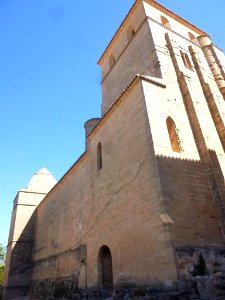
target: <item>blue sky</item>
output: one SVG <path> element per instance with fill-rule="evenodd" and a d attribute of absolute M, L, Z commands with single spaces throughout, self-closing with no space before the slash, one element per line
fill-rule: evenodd
<path fill-rule="evenodd" d="M 100 116 L 101 93 L 100 84 L 101 79 L 100 70 L 96 63 L 113 35 L 133 3 L 133 0 L 97 0 L 93 1 L 63 0 L 0 0 L 0 35 L 1 39 L 0 62 L 0 100 L 1 104 L 0 115 L 0 237 L 0 243 L 7 244 L 8 232 L 13 200 L 18 189 L 26 187 L 32 175 L 42 167 L 46 166 L 58 180 L 81 154 L 84 150 L 84 132 L 83 125 L 85 121 L 91 118 Z M 225 49 L 224 21 L 225 1 L 221 0 L 208 1 L 160 0 L 161 3 L 204 30 L 210 34 L 215 44 Z"/>

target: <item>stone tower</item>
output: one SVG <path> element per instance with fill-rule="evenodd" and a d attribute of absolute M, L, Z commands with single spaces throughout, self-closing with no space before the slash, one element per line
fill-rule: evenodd
<path fill-rule="evenodd" d="M 20 189 L 17 194 L 14 201 L 7 250 L 6 262 L 3 287 L 7 287 L 4 291 L 4 295 L 5 299 L 9 299 L 13 296 L 24 295 L 27 291 L 30 279 L 30 275 L 32 271 L 32 253 L 35 231 L 35 225 L 36 219 L 35 210 L 46 195 L 53 187 L 56 183 L 55 179 L 49 171 L 44 166 L 32 177 L 26 189 Z"/>
<path fill-rule="evenodd" d="M 186 292 L 197 291 L 203 298 L 206 290 L 208 299 L 214 297 L 213 293 L 224 293 L 225 259 L 225 193 L 224 189 L 225 151 L 225 57 L 221 49 L 214 45 L 208 34 L 153 0 L 136 0 L 132 7 L 98 62 L 102 71 L 102 118 L 95 118 L 85 122 L 86 136 L 86 150 L 36 208 L 35 239 L 32 261 L 32 274 L 30 278 L 30 290 L 33 295 L 43 297 L 57 295 L 61 297 L 75 293 L 78 288 L 102 289 L 154 286 L 166 290 L 186 289 Z"/>
<path fill-rule="evenodd" d="M 136 1 L 129 13 L 114 36 L 98 62 L 102 70 L 102 116 L 106 115 L 115 104 L 115 100 L 125 95 L 130 98 L 132 88 L 138 81 L 142 87 L 142 94 L 135 97 L 144 97 L 150 128 L 152 146 L 154 150 L 162 199 L 160 203 L 162 214 L 164 220 L 174 247 L 178 249 L 187 245 L 217 245 L 216 240 L 211 239 L 212 235 L 224 245 L 225 221 L 225 198 L 224 189 L 225 157 L 224 153 L 225 147 L 225 57 L 223 51 L 213 43 L 209 35 L 200 29 L 153 0 Z M 217 222 L 212 221 L 217 213 Z"/>

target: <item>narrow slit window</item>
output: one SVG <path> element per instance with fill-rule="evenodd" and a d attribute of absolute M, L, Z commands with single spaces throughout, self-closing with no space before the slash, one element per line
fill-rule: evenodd
<path fill-rule="evenodd" d="M 101 143 L 98 143 L 97 150 L 97 171 L 101 170 L 102 168 L 102 148 Z"/>
<path fill-rule="evenodd" d="M 191 69 L 192 69 L 192 65 L 189 57 L 187 53 L 180 51 L 181 56 L 184 64 L 186 68 Z"/>
<path fill-rule="evenodd" d="M 169 117 L 166 119 L 166 123 L 169 136 L 171 145 L 173 151 L 176 152 L 180 153 L 182 150 L 180 143 L 180 139 L 179 138 L 177 129 L 175 123 L 171 117 Z"/>
<path fill-rule="evenodd" d="M 111 69 L 115 64 L 115 60 L 116 62 L 115 57 L 112 53 L 109 58 L 109 65 Z"/>
<path fill-rule="evenodd" d="M 171 29 L 170 23 L 168 19 L 163 16 L 159 17 L 161 18 L 162 25 L 163 25 L 168 28 Z"/>
<path fill-rule="evenodd" d="M 134 36 L 135 35 L 135 31 L 133 27 L 129 27 L 127 31 L 127 40 L 130 41 Z"/>

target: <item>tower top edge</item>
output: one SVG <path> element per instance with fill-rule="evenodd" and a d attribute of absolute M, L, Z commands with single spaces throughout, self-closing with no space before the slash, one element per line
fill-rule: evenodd
<path fill-rule="evenodd" d="M 164 13 L 171 17 L 180 22 L 189 28 L 195 31 L 200 35 L 205 35 L 210 36 L 206 32 L 202 30 L 198 27 L 188 21 L 161 4 L 155 0 L 135 0 L 134 4 L 132 6 L 125 17 L 121 23 L 119 27 L 111 39 L 97 63 L 99 65 L 100 65 L 103 59 L 111 48 L 112 46 L 115 42 L 117 38 L 121 33 L 126 25 L 131 15 L 134 14 L 139 4 L 145 2 L 151 5 L 156 8 L 163 13 Z"/>

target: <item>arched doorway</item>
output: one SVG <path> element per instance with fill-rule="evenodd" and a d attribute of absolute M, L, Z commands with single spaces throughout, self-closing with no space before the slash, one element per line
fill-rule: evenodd
<path fill-rule="evenodd" d="M 105 246 L 102 246 L 99 252 L 99 265 L 99 278 L 100 284 L 103 288 L 108 289 L 114 288 L 113 287 L 113 277 L 112 262 L 112 258 L 111 253 L 109 247 Z"/>

